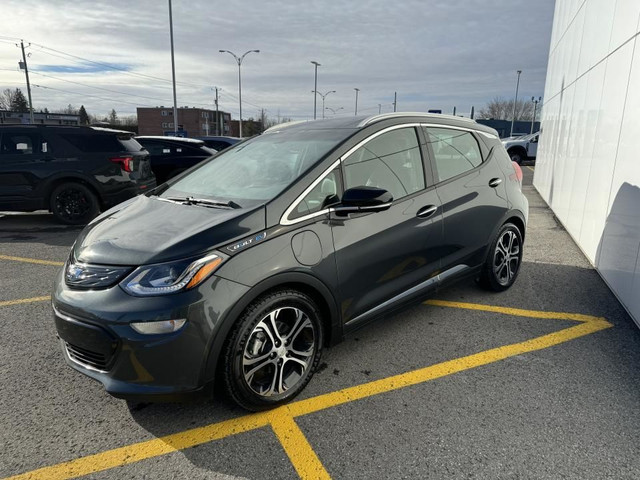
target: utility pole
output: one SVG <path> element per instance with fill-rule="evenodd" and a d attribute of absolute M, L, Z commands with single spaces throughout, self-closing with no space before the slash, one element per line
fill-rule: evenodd
<path fill-rule="evenodd" d="M 379 115 L 381 112 L 381 104 L 378 104 L 379 108 Z"/>
<path fill-rule="evenodd" d="M 23 61 L 20 67 L 24 68 L 25 72 L 27 88 L 29 104 L 30 120 L 30 124 L 34 124 L 32 100 L 30 84 L 28 70 L 27 62 L 25 53 L 25 49 L 22 39 L 20 45 L 22 51 L 22 55 Z"/>
<path fill-rule="evenodd" d="M 471 107 L 470 119 L 474 119 L 474 106 Z"/>
<path fill-rule="evenodd" d="M 169 11 L 170 31 L 171 55 L 172 74 L 173 88 L 173 98 L 174 102 L 173 113 L 174 135 L 177 136 L 178 128 L 178 117 L 176 89 L 175 65 L 174 54 L 173 28 L 172 21 L 172 1 L 168 0 Z"/>
<path fill-rule="evenodd" d="M 513 132 L 515 119 L 516 115 L 517 101 L 519 85 L 520 76 L 522 72 L 521 70 L 517 70 L 517 82 L 515 95 L 514 106 L 511 125 L 510 134 L 510 136 L 513 136 Z"/>
<path fill-rule="evenodd" d="M 354 88 L 355 92 L 356 92 L 355 101 L 355 115 L 357 116 L 358 98 L 358 94 L 360 90 L 359 88 Z"/>
<path fill-rule="evenodd" d="M 216 117 L 216 135 L 219 136 L 220 134 L 220 118 L 219 114 L 218 93 L 218 87 L 214 87 L 215 91 L 215 97 Z"/>
<path fill-rule="evenodd" d="M 452 115 L 455 116 L 456 114 L 456 106 L 454 106 L 453 109 L 453 111 Z"/>
<path fill-rule="evenodd" d="M 394 112 L 398 111 L 397 110 L 397 92 L 394 92 L 394 103 L 393 101 L 394 108 Z"/>

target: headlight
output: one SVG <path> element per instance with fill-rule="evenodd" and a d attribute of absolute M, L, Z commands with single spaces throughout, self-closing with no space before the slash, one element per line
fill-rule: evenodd
<path fill-rule="evenodd" d="M 129 294 L 137 296 L 149 296 L 169 294 L 193 288 L 203 282 L 224 260 L 218 255 L 210 255 L 197 260 L 185 260 L 139 267 L 119 284 Z"/>

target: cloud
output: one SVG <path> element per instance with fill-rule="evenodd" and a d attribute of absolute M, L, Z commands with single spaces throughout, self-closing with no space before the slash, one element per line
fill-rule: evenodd
<path fill-rule="evenodd" d="M 38 66 L 37 70 L 42 72 L 61 73 L 97 73 L 112 72 L 113 70 L 128 71 L 132 71 L 132 66 L 122 63 L 118 64 L 114 63 L 101 65 L 97 64 L 86 63 L 79 65 L 51 65 L 43 64 Z"/>
<path fill-rule="evenodd" d="M 173 0 L 174 30 L 178 105 L 213 107 L 214 86 L 221 87 L 220 107 L 238 116 L 238 66 L 230 55 L 217 52 L 224 48 L 240 54 L 253 48 L 262 52 L 246 56 L 242 66 L 243 115 L 256 117 L 260 108 L 266 108 L 270 116 L 283 115 L 301 119 L 313 117 L 313 59 L 323 64 L 318 70 L 318 91 L 336 90 L 325 104 L 344 115 L 354 113 L 355 87 L 359 88 L 359 112 L 389 111 L 396 91 L 399 109 L 417 111 L 440 107 L 447 114 L 456 106 L 458 112 L 468 112 L 473 104 L 478 109 L 495 96 L 513 97 L 517 69 L 523 70 L 520 87 L 522 98 L 543 95 L 553 12 L 554 0 L 408 0 L 392 3 L 381 0 L 361 0 L 357 2 L 318 1 L 300 2 L 288 0 L 221 2 L 206 0 Z M 81 95 L 96 94 L 95 89 L 48 78 L 39 80 L 44 85 L 73 93 L 41 89 L 34 96 L 35 105 L 53 107 L 84 104 L 90 112 L 105 113 L 112 108 L 124 114 L 136 111 L 132 103 L 147 106 L 172 105 L 170 48 L 167 3 L 149 0 L 135 2 L 87 0 L 66 1 L 3 0 L 3 35 L 24 38 L 32 43 L 29 64 L 35 70 L 57 73 L 57 77 L 130 95 L 102 92 L 103 100 Z M 0 88 L 23 87 L 24 77 L 19 71 L 4 71 L 14 66 L 19 52 L 11 42 L 0 44 Z M 123 68 L 92 69 L 85 59 Z"/>

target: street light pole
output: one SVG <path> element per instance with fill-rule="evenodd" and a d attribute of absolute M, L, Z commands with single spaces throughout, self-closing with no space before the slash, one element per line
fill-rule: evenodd
<path fill-rule="evenodd" d="M 343 110 L 344 108 L 345 107 L 340 107 L 336 109 L 334 109 L 330 107 L 325 107 L 325 109 L 331 111 L 333 115 L 335 115 L 337 111 Z"/>
<path fill-rule="evenodd" d="M 532 121 L 531 125 L 530 134 L 533 134 L 535 120 L 536 116 L 537 104 L 541 101 L 542 97 L 540 96 L 536 101 L 535 97 L 532 96 L 532 101 L 534 104 L 534 108 Z"/>
<path fill-rule="evenodd" d="M 173 112 L 174 135 L 177 136 L 178 126 L 177 102 L 176 89 L 175 65 L 174 54 L 173 28 L 172 21 L 172 0 L 168 0 L 169 11 L 170 31 L 171 55 L 172 74 L 173 92 L 173 99 L 174 103 Z"/>
<path fill-rule="evenodd" d="M 312 92 L 317 92 L 317 76 L 318 66 L 322 66 L 316 61 L 311 61 L 311 63 L 315 65 L 315 72 L 314 91 Z M 317 103 L 317 98 L 315 94 L 314 95 L 314 117 L 313 115 L 314 120 L 316 119 Z"/>
<path fill-rule="evenodd" d="M 316 94 L 320 95 L 322 98 L 322 110 L 323 114 L 322 116 L 323 120 L 325 118 L 324 114 L 325 108 L 325 97 L 329 95 L 331 93 L 336 93 L 336 91 L 334 90 L 329 91 L 324 94 L 321 93 L 315 90 L 313 92 Z"/>
<path fill-rule="evenodd" d="M 355 101 L 355 114 L 353 115 L 357 116 L 358 102 L 358 94 L 360 90 L 359 88 L 354 88 L 355 92 L 356 92 Z"/>
<path fill-rule="evenodd" d="M 516 113 L 519 84 L 520 76 L 522 72 L 521 70 L 517 70 L 517 82 L 516 89 L 512 119 L 511 125 L 510 136 L 513 136 L 513 132 Z"/>
<path fill-rule="evenodd" d="M 250 50 L 246 52 L 240 57 L 237 56 L 232 52 L 228 50 L 219 50 L 220 53 L 228 53 L 234 57 L 238 66 L 239 101 L 239 135 L 242 139 L 243 134 L 242 127 L 242 110 L 241 87 L 241 66 L 242 62 L 246 55 L 250 53 L 259 53 L 261 50 Z"/>

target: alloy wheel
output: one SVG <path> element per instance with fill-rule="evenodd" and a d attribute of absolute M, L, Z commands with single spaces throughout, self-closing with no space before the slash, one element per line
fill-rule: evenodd
<path fill-rule="evenodd" d="M 520 259 L 520 241 L 513 230 L 507 230 L 502 233 L 497 242 L 494 254 L 493 271 L 498 282 L 504 286 L 511 283 L 518 271 Z"/>
<path fill-rule="evenodd" d="M 58 194 L 55 199 L 57 212 L 60 212 L 61 216 L 69 220 L 74 220 L 86 216 L 91 209 L 92 203 L 80 189 L 68 188 Z"/>
<path fill-rule="evenodd" d="M 248 387 L 257 394 L 266 397 L 281 394 L 294 387 L 301 381 L 313 362 L 316 333 L 314 325 L 308 315 L 298 308 L 290 307 L 283 307 L 271 311 L 258 322 L 250 334 L 243 353 L 242 366 L 244 379 Z"/>

